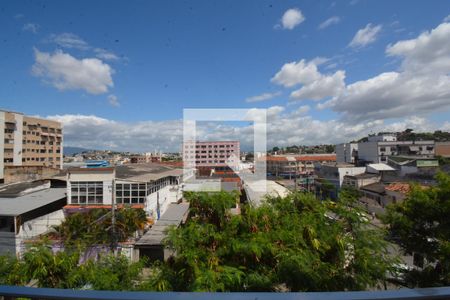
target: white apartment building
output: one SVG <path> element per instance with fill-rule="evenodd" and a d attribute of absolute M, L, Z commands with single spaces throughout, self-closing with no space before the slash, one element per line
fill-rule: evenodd
<path fill-rule="evenodd" d="M 371 141 L 367 142 L 358 143 L 358 160 L 375 163 L 388 163 L 388 156 L 411 156 L 430 157 L 434 157 L 435 151 L 435 141 Z"/>
<path fill-rule="evenodd" d="M 355 158 L 357 155 L 358 147 L 358 143 L 344 143 L 336 145 L 336 161 L 339 163 L 353 163 L 355 162 Z"/>
<path fill-rule="evenodd" d="M 92 208 L 104 206 L 106 208 L 111 207 L 113 202 L 120 206 L 125 205 L 129 205 L 135 208 L 141 208 L 145 210 L 148 216 L 156 220 L 165 212 L 170 203 L 174 203 L 180 201 L 182 197 L 181 183 L 182 169 L 171 169 L 146 163 L 147 164 L 135 164 L 123 165 L 112 168 L 76 168 L 68 170 L 67 181 L 67 190 L 68 202 L 67 211 L 83 208 Z"/>

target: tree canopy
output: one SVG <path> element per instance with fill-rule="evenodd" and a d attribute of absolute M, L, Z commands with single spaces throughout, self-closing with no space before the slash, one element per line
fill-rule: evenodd
<path fill-rule="evenodd" d="M 143 229 L 146 221 L 145 210 L 126 207 L 121 209 L 116 210 L 116 237 L 112 233 L 112 220 L 111 211 L 107 209 L 93 209 L 86 212 L 81 212 L 68 215 L 60 225 L 54 227 L 55 231 L 51 235 L 62 242 L 65 247 L 79 247 L 84 248 L 96 245 L 109 245 L 114 242 L 114 238 L 118 241 L 125 241 L 135 233 L 139 229 Z"/>
<path fill-rule="evenodd" d="M 437 186 L 433 187 L 423 188 L 417 185 L 413 185 L 412 189 L 405 200 L 400 203 L 394 204 L 388 207 L 387 213 L 384 221 L 389 225 L 392 237 L 400 246 L 406 254 L 414 254 L 418 267 L 406 272 L 404 279 L 409 286 L 414 287 L 446 286 L 450 285 L 450 175 L 440 172 L 437 176 Z"/>
<path fill-rule="evenodd" d="M 285 198 L 275 197 L 268 198 L 266 203 L 259 207 L 243 206 L 241 215 L 233 215 L 226 208 L 235 200 L 234 196 L 224 193 L 213 194 L 199 193 L 189 194 L 189 200 L 193 209 L 192 216 L 185 226 L 170 231 L 167 240 L 167 245 L 175 250 L 177 255 L 164 264 L 158 266 L 151 284 L 155 289 L 185 291 L 316 291 L 361 290 L 382 283 L 393 265 L 394 259 L 387 253 L 387 245 L 380 230 L 369 226 L 368 219 L 356 205 L 354 197 L 349 193 L 343 192 L 339 203 L 318 201 L 313 195 L 297 193 L 290 195 Z"/>

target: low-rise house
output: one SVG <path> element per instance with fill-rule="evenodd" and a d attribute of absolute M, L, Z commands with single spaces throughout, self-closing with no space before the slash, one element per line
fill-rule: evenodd
<path fill-rule="evenodd" d="M 364 186 L 375 183 L 380 182 L 381 176 L 382 175 L 377 174 L 365 173 L 361 173 L 363 174 L 351 175 L 345 175 L 344 177 L 343 184 L 341 185 L 351 187 L 357 189 L 359 189 Z"/>

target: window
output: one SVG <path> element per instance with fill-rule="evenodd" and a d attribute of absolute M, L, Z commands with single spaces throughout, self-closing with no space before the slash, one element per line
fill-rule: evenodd
<path fill-rule="evenodd" d="M 103 203 L 103 182 L 99 181 L 93 182 L 71 182 L 71 203 L 88 204 L 99 204 Z"/>

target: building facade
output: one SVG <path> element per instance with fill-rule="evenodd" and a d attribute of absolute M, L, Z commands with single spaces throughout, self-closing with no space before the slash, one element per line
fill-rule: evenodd
<path fill-rule="evenodd" d="M 336 154 L 310 154 L 308 155 L 283 155 L 269 156 L 266 158 L 267 162 L 267 172 L 275 176 L 288 176 L 305 175 L 309 175 L 314 173 L 314 163 L 327 163 L 336 161 Z"/>
<path fill-rule="evenodd" d="M 4 180 L 4 168 L 10 166 L 40 166 L 61 169 L 63 160 L 63 139 L 61 123 L 54 121 L 26 116 L 20 113 L 5 111 L 0 111 L 0 181 Z"/>
<path fill-rule="evenodd" d="M 388 163 L 388 156 L 409 156 L 434 157 L 435 153 L 435 141 L 394 141 L 371 141 L 358 143 L 358 160 L 374 163 Z"/>
<path fill-rule="evenodd" d="M 103 208 L 111 208 L 113 202 L 119 206 L 126 205 L 137 208 L 143 208 L 149 217 L 155 220 L 159 219 L 171 202 L 172 203 L 180 201 L 182 196 L 181 183 L 182 169 L 174 169 L 160 170 L 153 166 L 146 164 L 132 164 L 111 168 L 74 168 L 68 170 L 67 179 L 67 194 L 68 204 L 66 208 L 67 212 L 76 211 L 79 209 L 105 207 Z"/>
<path fill-rule="evenodd" d="M 358 144 L 356 143 L 344 143 L 336 145 L 336 161 L 339 163 L 354 163 L 358 152 Z"/>
<path fill-rule="evenodd" d="M 231 141 L 193 142 L 195 141 L 183 144 L 183 159 L 186 165 L 198 168 L 199 167 L 227 167 L 229 166 L 237 168 L 239 166 L 240 158 L 240 141 Z"/>

